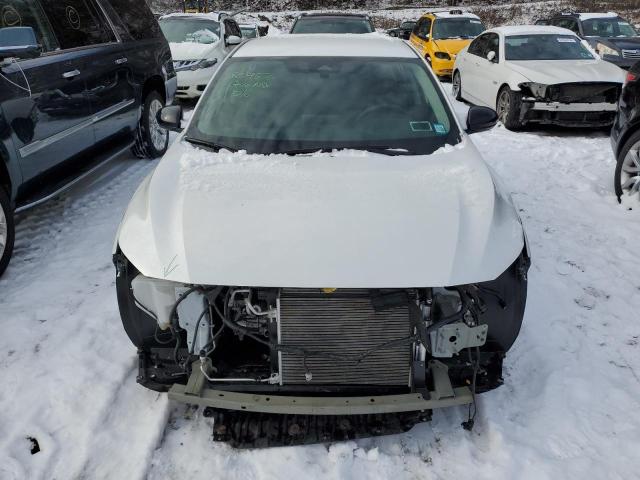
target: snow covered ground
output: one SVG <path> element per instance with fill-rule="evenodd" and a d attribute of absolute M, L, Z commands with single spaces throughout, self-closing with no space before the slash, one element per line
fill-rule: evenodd
<path fill-rule="evenodd" d="M 420 425 L 406 434 L 344 443 L 241 452 L 211 441 L 211 424 L 199 410 L 169 402 L 165 396 L 136 385 L 136 353 L 121 327 L 115 295 L 111 248 L 120 217 L 138 183 L 157 163 L 124 157 L 60 198 L 19 218 L 15 258 L 0 283 L 0 479 L 178 479 L 360 478 L 491 479 L 640 479 L 637 461 L 640 450 L 640 264 L 640 208 L 630 212 L 618 205 L 612 191 L 613 161 L 606 133 L 548 130 L 512 133 L 500 127 L 472 138 L 511 191 L 521 211 L 533 254 L 528 305 L 522 333 L 506 360 L 504 386 L 480 397 L 476 428 L 471 434 L 459 427 L 466 415 L 464 407 L 434 412 L 433 423 Z M 38 440 L 41 451 L 31 456 L 29 436 Z M 463 116 L 465 105 L 455 105 Z"/>

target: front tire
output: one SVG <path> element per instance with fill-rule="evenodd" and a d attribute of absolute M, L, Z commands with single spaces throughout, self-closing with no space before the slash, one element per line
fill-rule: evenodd
<path fill-rule="evenodd" d="M 632 135 L 622 148 L 618 156 L 614 179 L 615 192 L 620 203 L 622 203 L 622 197 L 626 196 L 633 197 L 638 201 L 638 207 L 640 207 L 640 130 Z"/>
<path fill-rule="evenodd" d="M 522 97 L 521 93 L 512 91 L 508 86 L 505 86 L 499 91 L 496 103 L 496 111 L 500 120 L 507 129 L 515 131 L 519 130 L 523 127 L 523 123 L 520 120 L 520 114 L 522 106 Z"/>
<path fill-rule="evenodd" d="M 15 235 L 15 227 L 13 213 L 8 196 L 4 189 L 0 186 L 0 277 L 7 267 L 13 251 Z"/>
<path fill-rule="evenodd" d="M 132 147 L 132 151 L 136 157 L 152 159 L 164 155 L 168 147 L 169 132 L 161 128 L 158 124 L 156 116 L 158 112 L 164 105 L 164 98 L 156 91 L 152 91 L 145 97 L 142 111 L 142 115 L 136 133 L 135 145 Z"/>
<path fill-rule="evenodd" d="M 455 99 L 459 101 L 463 101 L 461 86 L 461 77 L 460 73 L 457 69 L 454 73 L 452 80 L 452 93 Z"/>

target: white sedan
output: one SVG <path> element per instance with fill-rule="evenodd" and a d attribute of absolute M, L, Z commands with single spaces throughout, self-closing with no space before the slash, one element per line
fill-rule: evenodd
<path fill-rule="evenodd" d="M 562 28 L 546 26 L 519 26 L 515 27 L 501 27 L 489 30 L 478 37 L 458 55 L 454 67 L 453 80 L 453 93 L 457 99 L 495 108 L 501 120 L 507 128 L 516 130 L 528 123 L 561 125 L 575 127 L 604 127 L 612 124 L 616 113 L 616 106 L 624 78 L 623 71 L 615 65 L 604 61 L 571 31 Z"/>

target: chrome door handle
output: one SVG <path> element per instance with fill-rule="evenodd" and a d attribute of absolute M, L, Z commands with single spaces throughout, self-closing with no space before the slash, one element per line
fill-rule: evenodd
<path fill-rule="evenodd" d="M 80 75 L 81 72 L 79 70 L 75 69 L 74 70 L 65 72 L 62 75 L 62 77 L 66 79 L 70 79 Z"/>
<path fill-rule="evenodd" d="M 116 61 L 114 62 L 118 65 L 124 64 L 128 62 L 128 58 L 124 57 L 114 60 Z"/>

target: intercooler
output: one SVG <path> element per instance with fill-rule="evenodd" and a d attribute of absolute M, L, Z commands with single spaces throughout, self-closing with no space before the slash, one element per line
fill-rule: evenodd
<path fill-rule="evenodd" d="M 281 344 L 301 347 L 310 352 L 320 352 L 339 355 L 356 356 L 386 342 L 407 337 L 410 333 L 409 309 L 408 305 L 398 305 L 378 311 L 373 308 L 370 290 L 361 289 L 339 289 L 334 291 L 315 289 L 281 289 L 279 303 L 279 339 Z M 408 344 L 377 350 L 358 363 L 351 359 L 335 358 L 324 355 L 304 355 L 287 352 L 280 352 L 280 371 L 283 384 L 364 385 L 380 385 L 397 386 L 408 385 L 410 377 L 411 348 Z"/>

